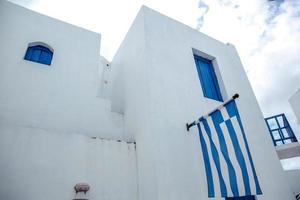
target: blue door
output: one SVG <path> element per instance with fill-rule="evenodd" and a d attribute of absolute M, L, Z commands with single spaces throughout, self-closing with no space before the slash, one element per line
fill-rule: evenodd
<path fill-rule="evenodd" d="M 201 57 L 194 55 L 194 57 L 198 74 L 203 92 L 203 93 L 205 97 L 219 101 L 223 101 L 222 98 L 219 86 L 215 72 L 211 61 Z"/>

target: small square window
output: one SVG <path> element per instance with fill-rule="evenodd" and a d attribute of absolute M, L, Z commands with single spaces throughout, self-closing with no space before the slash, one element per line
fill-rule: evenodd
<path fill-rule="evenodd" d="M 284 139 L 285 138 L 286 138 L 290 137 L 288 132 L 286 128 L 285 128 L 281 129 Z"/>
<path fill-rule="evenodd" d="M 279 128 L 277 123 L 275 119 L 276 118 L 270 118 L 272 119 L 268 119 L 267 121 L 271 130 L 278 129 Z"/>
<path fill-rule="evenodd" d="M 285 126 L 284 123 L 283 116 L 278 116 L 277 119 L 280 127 L 284 127 Z"/>
<path fill-rule="evenodd" d="M 274 140 L 282 139 L 281 138 L 281 137 L 278 130 L 274 130 L 273 132 L 272 130 L 272 134 L 274 138 Z"/>
<path fill-rule="evenodd" d="M 292 143 L 291 139 L 287 139 L 283 141 L 285 142 L 283 143 L 287 144 Z"/>

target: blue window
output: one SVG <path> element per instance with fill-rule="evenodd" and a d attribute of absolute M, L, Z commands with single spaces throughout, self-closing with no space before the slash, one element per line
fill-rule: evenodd
<path fill-rule="evenodd" d="M 216 75 L 211 61 L 207 59 L 194 55 L 194 57 L 198 73 L 204 96 L 208 98 L 213 99 L 219 101 L 223 101 L 220 90 Z"/>
<path fill-rule="evenodd" d="M 250 195 L 249 196 L 237 197 L 233 197 L 227 198 L 224 200 L 256 200 L 255 196 Z"/>
<path fill-rule="evenodd" d="M 294 142 L 298 142 L 296 137 L 285 115 L 286 114 L 280 114 L 278 115 L 277 115 L 266 118 L 265 119 L 267 125 L 275 147 L 283 144 L 293 143 Z"/>
<path fill-rule="evenodd" d="M 28 47 L 26 52 L 25 57 L 24 59 L 27 60 L 43 64 L 50 65 L 51 65 L 51 63 L 53 55 L 53 51 L 46 47 L 41 45 L 33 45 L 35 46 L 30 46 Z"/>

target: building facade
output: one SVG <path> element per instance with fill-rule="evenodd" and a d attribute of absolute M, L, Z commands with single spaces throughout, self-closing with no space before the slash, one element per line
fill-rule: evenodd
<path fill-rule="evenodd" d="M 257 196 L 257 200 L 293 200 L 294 196 L 285 176 L 275 151 L 260 109 L 235 48 L 230 44 L 224 44 L 191 28 L 146 7 L 142 7 L 111 63 L 100 56 L 100 35 L 48 17 L 4 1 L 0 1 L 0 56 L 0 135 L 0 199 L 16 200 L 59 199 L 73 199 L 77 197 L 73 187 L 76 183 L 85 182 L 91 186 L 85 198 L 91 199 L 120 200 L 170 200 L 184 199 L 195 200 L 208 200 L 205 173 L 197 128 L 192 128 L 188 133 L 185 124 L 192 121 L 209 112 L 236 93 L 240 94 L 237 103 L 263 194 Z M 212 64 L 215 82 L 215 94 L 210 94 L 204 88 L 208 87 L 202 79 L 195 63 L 195 57 L 199 57 Z M 40 52 L 37 58 L 32 52 Z M 42 56 L 47 50 L 49 54 Z M 213 198 L 219 200 L 225 198 Z"/>

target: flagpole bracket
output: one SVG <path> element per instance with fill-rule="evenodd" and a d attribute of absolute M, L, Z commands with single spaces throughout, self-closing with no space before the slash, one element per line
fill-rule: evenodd
<path fill-rule="evenodd" d="M 236 93 L 232 96 L 233 97 L 222 104 L 224 106 L 225 105 L 232 100 L 235 99 L 239 98 L 239 94 L 237 93 Z M 197 122 L 193 121 L 195 122 L 193 122 L 190 124 L 186 123 L 186 130 L 189 131 L 191 127 L 197 124 Z M 213 112 L 218 109 L 218 108 L 212 111 Z M 207 114 L 208 116 L 211 112 Z"/>
<path fill-rule="evenodd" d="M 187 122 L 186 124 L 186 128 L 188 132 L 193 125 L 194 127 L 194 123 L 188 124 Z"/>

